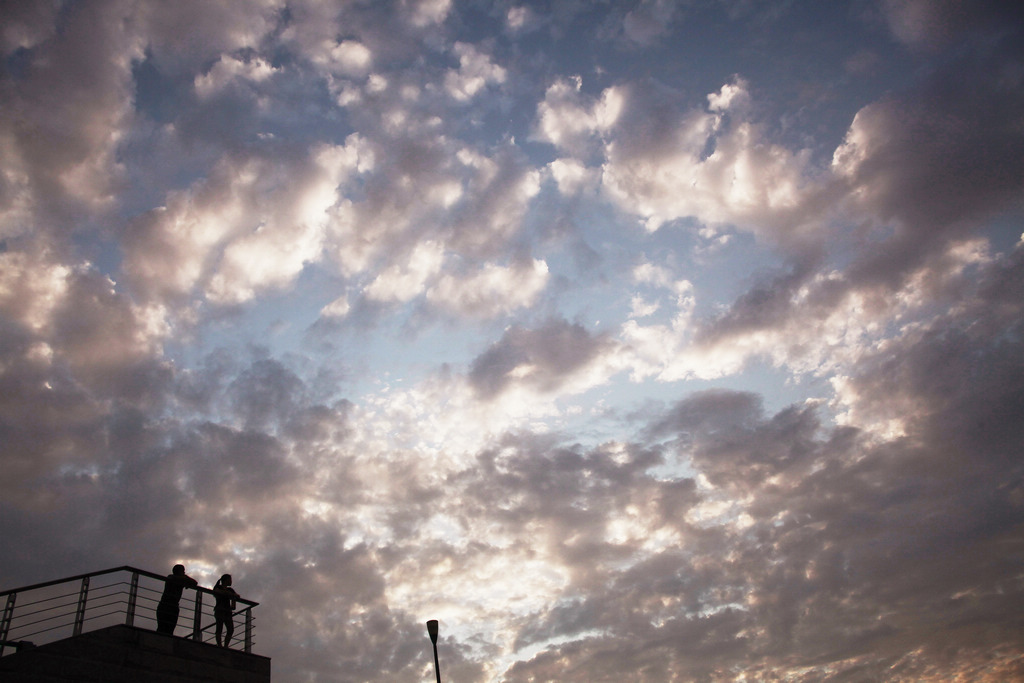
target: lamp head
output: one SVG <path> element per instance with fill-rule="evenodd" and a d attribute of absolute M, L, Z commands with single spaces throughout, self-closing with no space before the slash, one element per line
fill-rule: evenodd
<path fill-rule="evenodd" d="M 438 620 L 430 620 L 426 622 L 428 633 L 430 637 L 432 643 L 436 645 L 438 634 Z"/>

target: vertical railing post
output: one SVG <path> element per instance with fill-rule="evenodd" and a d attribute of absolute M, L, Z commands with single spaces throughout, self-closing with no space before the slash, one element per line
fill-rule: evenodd
<path fill-rule="evenodd" d="M 13 615 L 17 592 L 13 592 L 8 594 L 7 600 L 4 608 L 2 620 L 0 623 L 0 657 L 3 654 L 4 644 L 7 640 L 8 635 L 11 622 Z"/>
<path fill-rule="evenodd" d="M 252 643 L 252 607 L 249 607 L 245 612 L 245 626 L 244 649 L 245 653 L 251 653 Z"/>
<path fill-rule="evenodd" d="M 79 597 L 75 618 L 73 630 L 73 636 L 81 635 L 84 623 L 89 584 L 89 576 L 83 577 Z"/>
<path fill-rule="evenodd" d="M 200 643 L 202 638 L 201 627 L 201 622 L 202 592 L 197 589 L 196 592 L 194 617 L 193 622 L 193 640 L 200 641 Z"/>
<path fill-rule="evenodd" d="M 139 575 L 137 571 L 133 571 L 131 579 L 126 616 L 125 626 L 134 626 L 134 621 L 138 591 Z"/>

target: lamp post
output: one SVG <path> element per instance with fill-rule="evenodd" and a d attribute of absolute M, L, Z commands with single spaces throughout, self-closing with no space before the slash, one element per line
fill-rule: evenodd
<path fill-rule="evenodd" d="M 436 683 L 441 683 L 437 650 L 438 622 L 437 620 L 430 620 L 426 622 L 428 633 L 432 643 L 433 649 Z"/>

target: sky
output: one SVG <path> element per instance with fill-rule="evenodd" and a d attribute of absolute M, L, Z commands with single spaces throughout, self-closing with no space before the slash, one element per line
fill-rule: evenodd
<path fill-rule="evenodd" d="M 258 601 L 255 651 L 272 658 L 275 682 L 434 680 L 425 620 L 439 619 L 441 675 L 453 683 L 571 681 L 1004 681 L 1024 678 L 1024 18 L 1015 4 L 985 0 L 651 0 L 53 1 L 5 0 L 0 17 L 0 589 L 124 565 L 165 573 L 178 561 L 205 586 L 227 571 L 240 595 Z"/>

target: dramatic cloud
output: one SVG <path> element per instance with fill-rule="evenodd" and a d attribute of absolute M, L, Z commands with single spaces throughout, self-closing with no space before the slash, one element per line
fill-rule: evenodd
<path fill-rule="evenodd" d="M 259 601 L 255 651 L 273 658 L 275 681 L 429 680 L 433 664 L 424 621 L 441 620 L 440 665 L 450 681 L 1016 680 L 1024 676 L 1020 638 L 1024 517 L 1024 106 L 1022 13 L 1006 4 L 880 0 L 795 6 L 792 2 L 460 3 L 438 0 L 345 3 L 269 0 L 248 3 L 99 1 L 82 3 L 6 2 L 0 10 L 0 504 L 4 589 L 126 564 L 161 572 L 180 561 L 206 586 L 228 570 L 242 595 Z"/>

